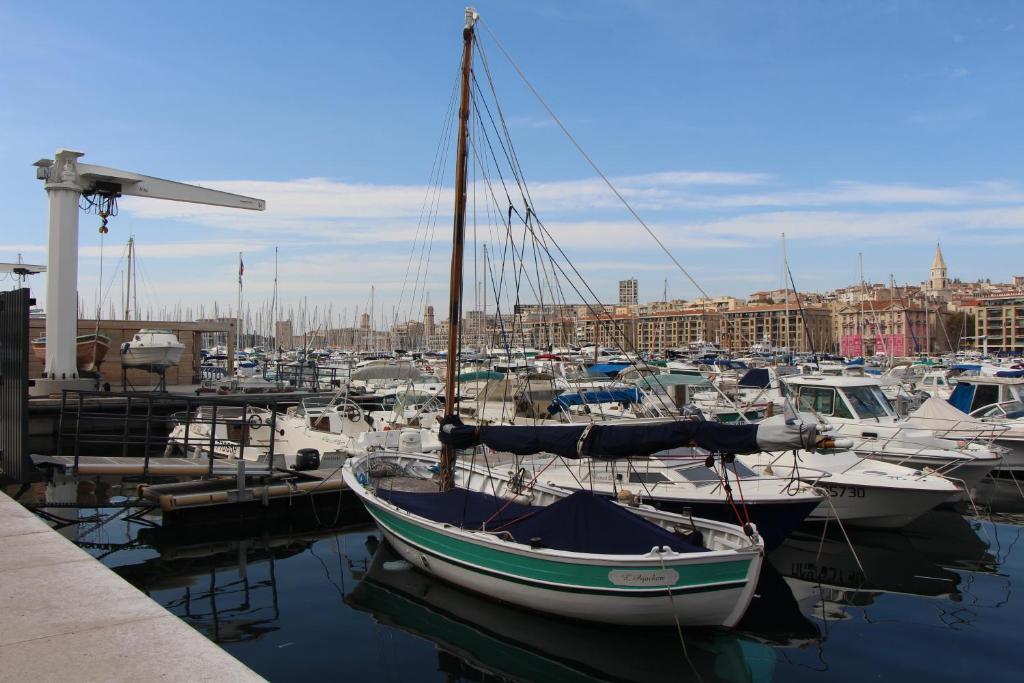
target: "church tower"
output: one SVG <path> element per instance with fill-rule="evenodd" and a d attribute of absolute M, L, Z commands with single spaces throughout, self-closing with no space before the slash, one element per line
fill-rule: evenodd
<path fill-rule="evenodd" d="M 937 244 L 935 254 L 931 268 L 930 274 L 929 289 L 933 292 L 941 292 L 948 289 L 948 285 L 947 268 L 943 258 L 940 245 Z"/>
<path fill-rule="evenodd" d="M 435 318 L 433 306 L 427 305 L 425 308 L 423 324 L 424 322 L 424 334 L 428 343 L 430 339 L 435 333 Z"/>

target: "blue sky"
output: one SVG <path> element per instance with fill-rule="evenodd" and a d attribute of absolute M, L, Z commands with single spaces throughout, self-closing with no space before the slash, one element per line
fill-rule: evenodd
<path fill-rule="evenodd" d="M 869 279 L 925 280 L 936 240 L 942 242 L 952 277 L 1005 279 L 1021 273 L 1024 244 L 1024 4 L 1017 2 L 609 2 L 480 2 L 477 9 L 571 131 L 709 293 L 739 295 L 780 285 L 780 233 L 786 231 L 791 267 L 800 289 L 823 290 L 855 282 L 859 250 Z M 270 295 L 274 246 L 280 249 L 281 298 L 353 311 L 366 304 L 371 283 L 385 307 L 398 301 L 459 55 L 463 2 L 313 3 L 218 2 L 108 3 L 101 9 L 70 2 L 7 2 L 0 2 L 0 167 L 7 211 L 0 230 L 0 260 L 45 260 L 47 200 L 30 164 L 64 146 L 87 152 L 84 161 L 261 196 L 269 202 L 266 213 L 230 212 L 149 200 L 124 200 L 107 238 L 107 277 L 129 234 L 137 235 L 143 279 L 139 294 L 149 307 L 234 302 L 238 251 L 245 251 L 247 299 L 256 302 Z M 516 147 L 541 216 L 602 298 L 613 301 L 618 278 L 639 277 L 641 299 L 660 298 L 665 277 L 672 297 L 693 297 L 695 290 L 615 201 L 482 34 Z M 98 288 L 98 219 L 82 216 L 79 296 L 91 303 Z M 447 221 L 438 232 L 426 286 L 435 305 L 446 298 Z"/>

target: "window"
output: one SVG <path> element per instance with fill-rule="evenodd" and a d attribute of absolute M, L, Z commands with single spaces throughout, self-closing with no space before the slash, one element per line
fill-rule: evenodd
<path fill-rule="evenodd" d="M 832 415 L 836 397 L 834 390 L 830 388 L 810 387 L 800 387 L 798 404 L 801 411 L 811 411 L 826 415 Z"/>
<path fill-rule="evenodd" d="M 889 416 L 890 412 L 887 399 L 877 386 L 857 386 L 853 387 L 847 387 L 843 390 L 858 418 L 877 418 Z"/>
<path fill-rule="evenodd" d="M 999 387 L 995 385 L 982 385 L 977 385 L 971 408 L 972 411 L 984 406 L 990 405 L 998 402 L 999 398 Z"/>
<path fill-rule="evenodd" d="M 654 484 L 662 482 L 669 481 L 668 477 L 659 472 L 645 472 L 631 471 L 629 475 L 629 482 L 633 483 Z"/>

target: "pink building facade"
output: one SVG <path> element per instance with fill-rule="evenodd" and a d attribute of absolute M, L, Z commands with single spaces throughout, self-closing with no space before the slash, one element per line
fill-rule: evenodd
<path fill-rule="evenodd" d="M 890 356 L 911 356 L 925 351 L 927 332 L 925 322 L 925 313 L 923 309 L 907 308 L 896 302 L 872 302 L 863 306 L 851 305 L 840 310 L 839 337 L 840 354 L 847 357 L 883 354 Z"/>

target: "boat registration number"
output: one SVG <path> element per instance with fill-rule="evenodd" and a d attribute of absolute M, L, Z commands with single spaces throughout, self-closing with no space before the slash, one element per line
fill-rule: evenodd
<path fill-rule="evenodd" d="M 866 497 L 866 491 L 863 487 L 858 487 L 835 485 L 827 485 L 825 488 L 827 489 L 831 497 L 849 497 L 862 498 Z"/>

